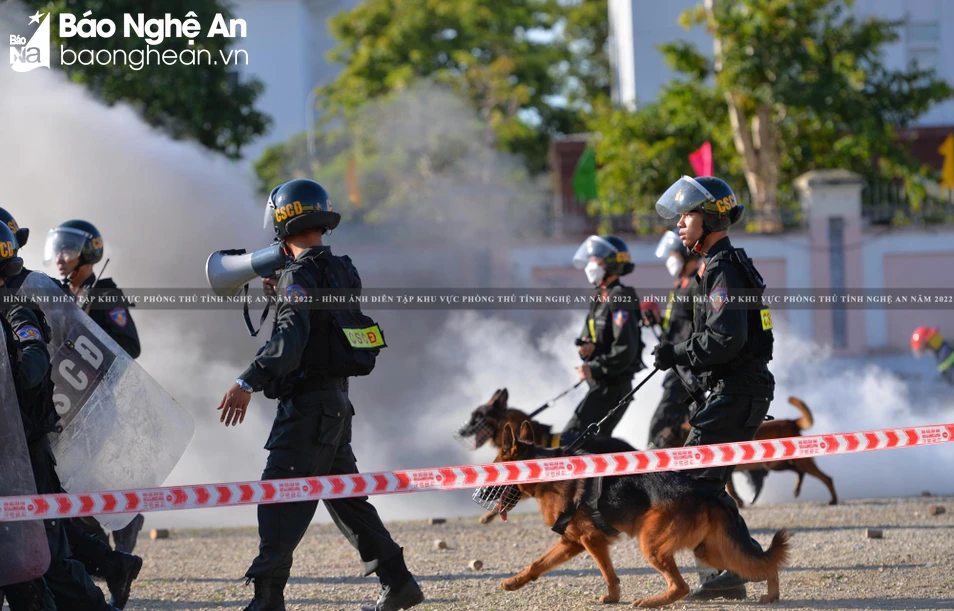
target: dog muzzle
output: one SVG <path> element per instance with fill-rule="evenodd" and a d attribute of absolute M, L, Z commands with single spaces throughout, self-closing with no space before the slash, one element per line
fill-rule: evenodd
<path fill-rule="evenodd" d="M 475 450 L 493 438 L 497 430 L 483 416 L 476 420 L 472 417 L 462 423 L 456 430 L 453 436 L 466 450 L 471 451 Z"/>
<path fill-rule="evenodd" d="M 517 486 L 512 485 L 482 487 L 475 490 L 472 499 L 477 503 L 486 509 L 499 514 L 502 520 L 507 521 L 508 514 L 518 503 L 522 495 Z"/>

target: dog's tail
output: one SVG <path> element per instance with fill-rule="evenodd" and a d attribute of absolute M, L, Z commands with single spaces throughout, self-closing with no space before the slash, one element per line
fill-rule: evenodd
<path fill-rule="evenodd" d="M 814 424 L 813 416 L 807 405 L 801 400 L 793 396 L 788 399 L 789 403 L 797 408 L 802 414 L 801 418 L 795 421 L 796 426 L 801 430 L 809 430 Z"/>
<path fill-rule="evenodd" d="M 776 532 L 768 549 L 763 551 L 757 551 L 749 540 L 745 539 L 736 527 L 732 518 L 727 516 L 726 527 L 723 531 L 724 537 L 721 552 L 727 568 L 748 579 L 756 581 L 761 581 L 777 575 L 779 569 L 788 561 L 790 550 L 789 542 L 791 535 L 787 530 L 783 529 Z"/>

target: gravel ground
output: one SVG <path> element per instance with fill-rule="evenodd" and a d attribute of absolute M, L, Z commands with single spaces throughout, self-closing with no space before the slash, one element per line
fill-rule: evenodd
<path fill-rule="evenodd" d="M 793 531 L 793 559 L 781 576 L 781 601 L 772 607 L 783 609 L 954 609 L 954 497 L 852 500 L 833 508 L 816 502 L 745 508 L 744 515 L 758 541 L 767 544 L 774 529 L 785 526 Z M 605 586 L 593 560 L 583 554 L 517 592 L 502 592 L 499 580 L 518 572 L 556 541 L 536 513 L 512 516 L 510 522 L 481 526 L 474 518 L 450 519 L 440 526 L 417 522 L 390 523 L 394 538 L 404 547 L 409 566 L 417 576 L 428 599 L 418 610 L 593 609 Z M 170 539 L 152 541 L 144 530 L 137 550 L 146 560 L 127 609 L 131 611 L 243 609 L 253 592 L 239 579 L 258 548 L 255 529 L 233 530 L 174 531 Z M 355 610 L 377 593 L 376 579 L 359 577 L 358 555 L 332 526 L 313 525 L 297 550 L 293 576 L 285 593 L 289 609 Z M 622 540 L 613 547 L 613 560 L 621 578 L 624 603 L 659 592 L 666 586 L 662 576 L 647 565 L 634 542 Z M 750 584 L 747 602 L 675 603 L 677 607 L 721 610 L 755 605 L 766 584 Z M 690 552 L 682 552 L 677 561 L 691 586 L 697 583 Z M 866 539 L 865 528 L 883 528 L 883 539 Z M 947 511 L 934 517 L 928 514 L 930 505 L 943 505 Z M 483 569 L 475 572 L 467 566 L 474 558 L 483 561 Z M 434 549 L 438 538 L 446 542 L 448 549 Z"/>

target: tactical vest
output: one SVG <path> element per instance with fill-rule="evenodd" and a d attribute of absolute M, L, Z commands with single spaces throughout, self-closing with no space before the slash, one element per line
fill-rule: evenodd
<path fill-rule="evenodd" d="M 303 351 L 299 368 L 267 385 L 263 392 L 267 398 L 283 399 L 301 388 L 307 379 L 316 376 L 344 378 L 369 374 L 375 365 L 376 357 L 385 345 L 383 334 L 373 320 L 361 313 L 357 300 L 336 310 L 315 308 L 307 311 L 310 320 L 311 330 Z M 300 259 L 295 262 L 312 275 L 319 287 L 336 289 L 343 286 L 353 290 L 346 291 L 346 295 L 357 295 L 358 273 L 348 256 L 320 255 Z"/>
<path fill-rule="evenodd" d="M 613 317 L 615 312 L 619 310 L 625 310 L 631 315 L 639 316 L 638 305 L 634 312 L 634 304 L 640 304 L 638 297 L 632 288 L 624 285 L 618 285 L 611 288 L 605 301 L 597 301 L 590 308 L 587 319 L 587 329 L 590 339 L 594 345 L 593 358 L 609 353 L 614 342 L 613 327 Z M 626 299 L 616 304 L 613 300 L 613 292 L 622 287 Z M 642 361 L 638 357 L 633 364 L 630 373 L 636 373 L 644 368 Z M 637 355 L 643 354 L 644 345 L 640 336 Z"/>
<path fill-rule="evenodd" d="M 745 345 L 733 361 L 715 369 L 712 373 L 718 375 L 724 373 L 730 373 L 741 365 L 746 365 L 752 363 L 764 365 L 771 361 L 773 356 L 774 336 L 772 329 L 771 312 L 762 300 L 766 286 L 762 277 L 756 269 L 752 261 L 742 248 L 731 248 L 716 254 L 708 264 L 724 259 L 739 270 L 746 284 L 745 288 L 754 291 L 755 301 L 761 303 L 761 307 L 750 306 L 747 312 L 747 340 Z"/>
<path fill-rule="evenodd" d="M 666 334 L 666 339 L 672 344 L 684 342 L 693 334 L 693 313 L 694 305 L 693 296 L 695 292 L 690 278 L 682 278 L 670 292 L 666 308 L 661 325 Z"/>

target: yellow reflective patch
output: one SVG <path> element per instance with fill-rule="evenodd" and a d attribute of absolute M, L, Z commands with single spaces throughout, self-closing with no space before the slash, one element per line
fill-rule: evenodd
<path fill-rule="evenodd" d="M 561 435 L 559 434 L 552 434 L 549 447 L 552 448 L 560 448 Z"/>
<path fill-rule="evenodd" d="M 588 324 L 591 340 L 595 344 L 597 340 L 596 334 L 594 320 L 591 318 L 588 319 Z"/>
<path fill-rule="evenodd" d="M 345 328 L 343 330 L 349 343 L 353 348 L 360 349 L 364 349 L 380 347 L 384 345 L 383 336 L 377 324 L 373 326 L 361 329 Z"/>
<path fill-rule="evenodd" d="M 766 308 L 761 310 L 760 312 L 762 327 L 763 330 L 769 330 L 773 328 L 771 314 L 770 310 Z"/>

